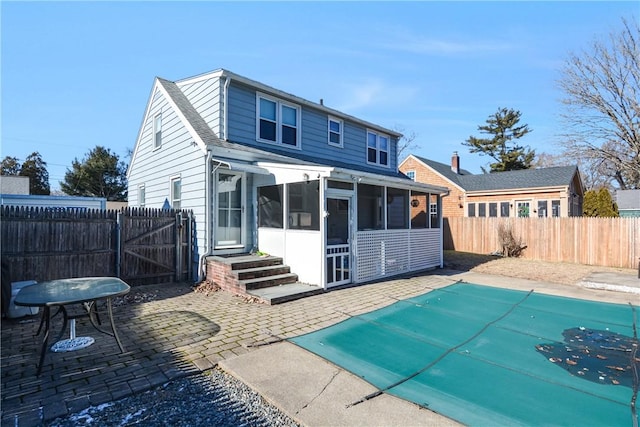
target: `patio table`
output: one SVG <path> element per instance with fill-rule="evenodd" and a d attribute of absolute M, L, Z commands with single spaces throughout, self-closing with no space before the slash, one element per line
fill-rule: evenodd
<path fill-rule="evenodd" d="M 51 319 L 61 312 L 63 316 L 63 325 L 56 341 L 60 339 L 65 332 L 68 321 L 70 320 L 70 339 L 58 342 L 52 346 L 51 351 L 70 351 L 86 347 L 94 342 L 92 337 L 75 337 L 75 319 L 81 317 L 88 317 L 93 327 L 100 332 L 114 337 L 121 351 L 125 351 L 117 333 L 113 317 L 111 302 L 112 297 L 124 295 L 130 291 L 130 286 L 117 277 L 86 277 L 82 278 L 61 279 L 43 282 L 22 288 L 15 297 L 15 306 L 32 306 L 43 307 L 43 312 L 40 324 L 36 335 L 40 334 L 44 325 L 44 332 L 37 369 L 38 376 L 41 372 L 45 356 L 48 350 L 48 343 L 51 326 Z M 99 327 L 100 322 L 97 309 L 97 302 L 105 298 L 111 328 L 111 332 Z M 82 314 L 69 315 L 65 306 L 82 303 L 87 312 Z M 52 317 L 52 308 L 59 308 Z"/>

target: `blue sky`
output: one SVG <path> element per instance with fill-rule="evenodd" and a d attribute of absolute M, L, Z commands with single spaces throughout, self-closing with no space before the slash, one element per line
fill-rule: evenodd
<path fill-rule="evenodd" d="M 500 106 L 522 111 L 522 121 L 534 130 L 520 141 L 539 152 L 557 153 L 561 94 L 556 83 L 569 53 L 588 50 L 592 42 L 620 29 L 622 18 L 640 18 L 639 2 L 150 2 L 1 2 L 1 23 L 1 156 L 17 156 L 22 162 L 32 151 L 39 151 L 48 165 L 52 190 L 57 188 L 74 158 L 82 159 L 96 145 L 106 146 L 128 163 L 127 150 L 133 147 L 155 75 L 175 81 L 221 67 L 315 102 L 323 98 L 325 105 L 378 124 L 417 135 L 415 154 L 448 164 L 453 150 L 461 154 L 461 166 L 477 174 L 491 159 L 472 153 L 463 144 Z"/>

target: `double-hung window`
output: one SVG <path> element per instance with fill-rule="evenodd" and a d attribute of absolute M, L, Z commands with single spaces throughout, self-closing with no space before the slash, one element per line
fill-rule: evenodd
<path fill-rule="evenodd" d="M 138 187 L 138 203 L 140 207 L 144 207 L 146 203 L 146 194 L 145 185 L 143 184 Z"/>
<path fill-rule="evenodd" d="M 286 103 L 277 99 L 258 94 L 256 103 L 257 109 L 256 126 L 257 140 L 264 142 L 280 144 L 296 147 L 300 147 L 300 107 L 296 105 Z"/>
<path fill-rule="evenodd" d="M 367 130 L 367 163 L 389 167 L 389 146 L 390 144 L 389 137 L 370 130 Z"/>
<path fill-rule="evenodd" d="M 170 195 L 171 205 L 172 209 L 181 209 L 181 179 L 179 176 L 171 178 L 170 183 Z"/>
<path fill-rule="evenodd" d="M 343 147 L 343 121 L 335 118 L 330 117 L 328 120 L 328 141 L 329 145 L 337 146 L 339 147 Z"/>
<path fill-rule="evenodd" d="M 162 143 L 162 116 L 163 115 L 159 114 L 154 117 L 153 126 L 154 144 L 154 148 L 160 148 Z"/>

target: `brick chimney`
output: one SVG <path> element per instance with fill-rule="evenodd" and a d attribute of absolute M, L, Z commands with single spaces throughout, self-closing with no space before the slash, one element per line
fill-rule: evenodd
<path fill-rule="evenodd" d="M 454 152 L 451 159 L 451 169 L 454 173 L 459 174 L 460 172 L 460 158 L 458 155 L 457 151 L 454 151 Z"/>

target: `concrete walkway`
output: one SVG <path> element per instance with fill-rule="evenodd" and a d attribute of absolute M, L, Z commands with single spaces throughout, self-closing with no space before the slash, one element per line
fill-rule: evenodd
<path fill-rule="evenodd" d="M 303 425 L 359 426 L 376 425 L 396 426 L 459 425 L 455 421 L 403 400 L 384 394 L 354 406 L 353 403 L 378 390 L 363 380 L 319 357 L 288 342 L 283 342 L 234 358 L 220 362 L 220 367 L 238 378 Z M 435 288 L 444 283 L 460 280 L 472 283 L 524 291 L 533 290 L 538 293 L 604 302 L 639 305 L 640 301 L 636 294 L 585 288 L 581 286 L 569 286 L 468 272 L 470 273 L 454 273 L 447 276 L 426 276 L 423 280 L 429 279 L 430 287 Z M 618 277 L 610 276 L 613 282 L 627 280 L 626 276 Z M 636 285 L 640 287 L 640 279 Z M 441 280 L 436 283 L 436 277 Z"/>
<path fill-rule="evenodd" d="M 384 307 L 398 300 L 421 294 L 460 280 L 476 283 L 609 302 L 638 304 L 637 294 L 527 281 L 512 278 L 439 270 L 431 273 L 338 290 L 276 306 L 253 303 L 225 292 L 197 293 L 187 284 L 154 285 L 136 288 L 113 309 L 119 332 L 127 352 L 121 355 L 113 338 L 95 332 L 87 322 L 79 321 L 77 336 L 93 336 L 97 341 L 88 349 L 67 353 L 48 353 L 41 376 L 35 376 L 39 337 L 34 337 L 39 321 L 39 316 L 17 319 L 3 319 L 1 340 L 2 396 L 2 426 L 32 426 L 57 417 L 144 391 L 174 379 L 210 369 L 217 365 L 240 378 L 293 418 L 306 425 L 392 425 L 450 423 L 447 419 L 391 396 L 381 396 L 364 405 L 345 407 L 356 396 L 364 396 L 372 386 L 321 359 L 282 340 L 330 326 L 351 316 Z"/>

